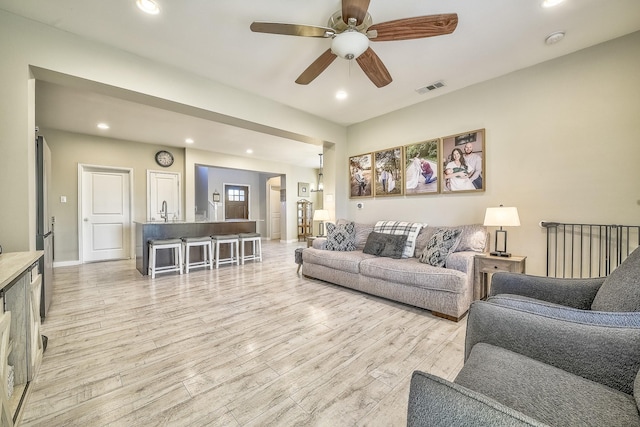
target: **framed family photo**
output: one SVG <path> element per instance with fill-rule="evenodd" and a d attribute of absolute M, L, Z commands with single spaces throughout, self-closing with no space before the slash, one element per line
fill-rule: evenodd
<path fill-rule="evenodd" d="M 440 166 L 440 139 L 429 140 L 404 146 L 405 174 L 405 195 L 416 195 L 439 194 L 439 189 L 438 180 L 442 169 Z"/>
<path fill-rule="evenodd" d="M 402 147 L 396 147 L 390 149 L 374 152 L 374 196 L 378 197 L 383 196 L 398 196 L 404 194 L 404 181 L 402 151 Z"/>
<path fill-rule="evenodd" d="M 301 197 L 309 197 L 310 191 L 310 187 L 309 183 L 299 182 L 298 185 L 298 196 Z"/>
<path fill-rule="evenodd" d="M 349 157 L 350 191 L 350 198 L 355 198 L 372 197 L 373 193 L 372 180 L 373 176 L 372 163 L 372 153 L 368 153 Z"/>
<path fill-rule="evenodd" d="M 485 129 L 480 129 L 442 138 L 441 160 L 442 172 L 440 182 L 440 191 L 444 193 L 485 191 L 486 186 L 485 167 Z"/>

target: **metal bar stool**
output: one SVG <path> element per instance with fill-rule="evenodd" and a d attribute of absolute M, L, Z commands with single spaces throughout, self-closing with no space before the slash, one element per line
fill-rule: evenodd
<path fill-rule="evenodd" d="M 189 273 L 189 270 L 193 268 L 204 267 L 204 268 L 208 267 L 211 269 L 213 268 L 212 241 L 208 235 L 204 237 L 182 237 L 182 241 L 184 253 L 184 263 L 185 273 Z M 202 261 L 190 262 L 190 247 L 200 247 L 201 251 Z"/>
<path fill-rule="evenodd" d="M 149 273 L 153 279 L 157 273 L 161 273 L 179 271 L 181 275 L 183 272 L 182 267 L 183 263 L 182 244 L 182 239 L 164 239 L 162 240 L 149 240 Z M 156 264 L 157 255 L 156 250 L 171 249 L 174 251 L 173 257 L 174 263 L 170 265 L 158 267 Z"/>
<path fill-rule="evenodd" d="M 220 264 L 234 264 L 239 265 L 240 258 L 239 257 L 239 238 L 237 234 L 230 234 L 228 235 L 215 235 L 211 236 L 212 241 L 215 245 L 214 252 L 215 262 L 215 266 L 217 270 Z M 230 257 L 221 259 L 220 256 L 220 244 L 230 244 Z"/>
<path fill-rule="evenodd" d="M 243 264 L 247 261 L 256 260 L 262 262 L 261 237 L 260 233 L 251 232 L 253 233 L 239 233 L 240 255 L 241 264 Z M 251 242 L 253 246 L 252 254 L 248 255 L 245 255 L 245 242 Z"/>

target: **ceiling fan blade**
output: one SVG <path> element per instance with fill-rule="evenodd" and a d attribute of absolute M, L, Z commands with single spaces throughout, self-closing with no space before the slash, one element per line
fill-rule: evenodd
<path fill-rule="evenodd" d="M 302 85 L 307 85 L 317 77 L 336 59 L 337 55 L 333 54 L 330 48 L 321 55 L 299 76 L 295 82 Z"/>
<path fill-rule="evenodd" d="M 393 81 L 387 69 L 375 52 L 370 47 L 362 54 L 355 59 L 364 72 L 373 83 L 379 88 L 384 87 Z"/>
<path fill-rule="evenodd" d="M 366 15 L 369 6 L 370 0 L 342 0 L 342 18 L 346 25 L 348 22 L 348 18 L 355 18 L 357 21 L 356 26 L 359 26 L 363 21 Z"/>
<path fill-rule="evenodd" d="M 254 32 L 298 36 L 327 38 L 332 36 L 335 34 L 335 30 L 327 27 L 283 23 L 263 22 L 257 21 L 250 24 L 250 29 Z"/>
<path fill-rule="evenodd" d="M 457 13 L 449 14 L 433 15 L 401 19 L 372 25 L 368 29 L 368 34 L 371 41 L 382 41 L 405 40 L 429 37 L 443 35 L 452 33 L 457 28 L 458 18 Z M 373 32 L 373 31 L 377 32 L 377 36 Z"/>

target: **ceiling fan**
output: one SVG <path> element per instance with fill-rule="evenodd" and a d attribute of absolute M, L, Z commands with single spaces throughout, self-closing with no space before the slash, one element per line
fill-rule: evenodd
<path fill-rule="evenodd" d="M 249 28 L 254 32 L 309 37 L 328 38 L 332 39 L 332 46 L 322 54 L 297 78 L 296 83 L 304 85 L 308 84 L 321 74 L 338 56 L 349 60 L 355 59 L 369 79 L 379 88 L 388 85 L 392 79 L 386 67 L 369 45 L 369 41 L 390 41 L 416 39 L 449 34 L 455 30 L 458 22 L 457 14 L 443 14 L 413 17 L 374 24 L 368 10 L 370 0 L 342 0 L 342 9 L 334 13 L 329 19 L 327 27 L 307 25 L 254 21 Z"/>

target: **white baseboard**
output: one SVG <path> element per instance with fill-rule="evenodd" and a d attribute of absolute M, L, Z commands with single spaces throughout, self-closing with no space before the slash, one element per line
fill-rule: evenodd
<path fill-rule="evenodd" d="M 61 267 L 72 266 L 80 265 L 82 263 L 78 260 L 73 260 L 75 261 L 68 261 L 54 262 L 53 264 L 53 268 Z"/>

